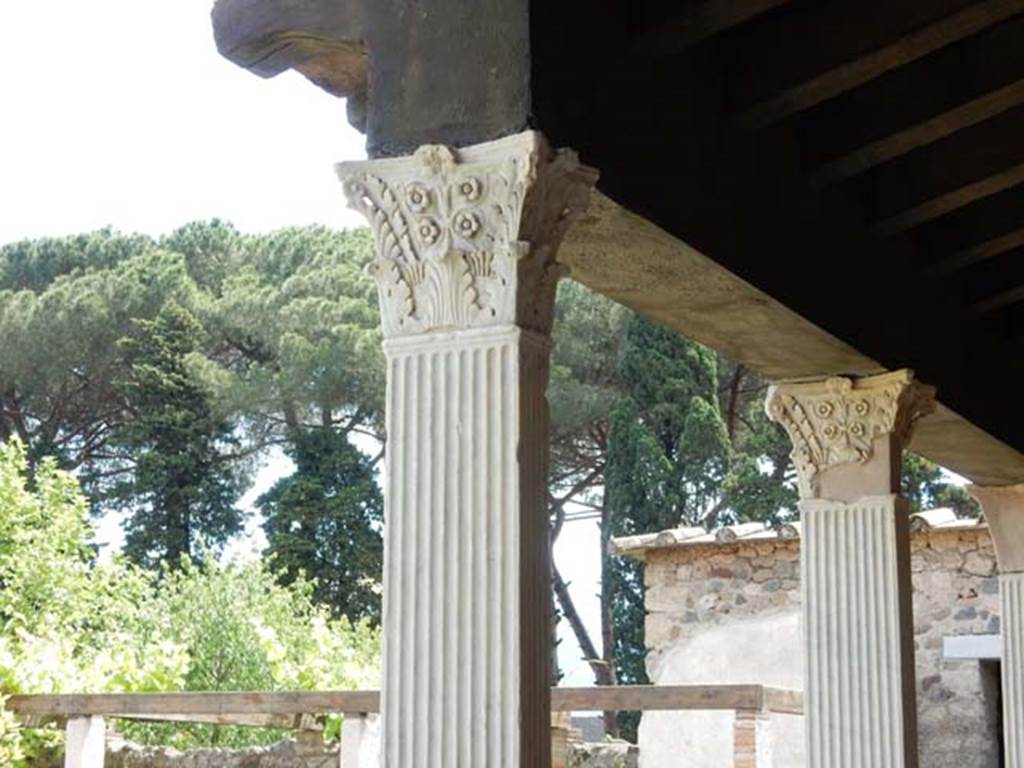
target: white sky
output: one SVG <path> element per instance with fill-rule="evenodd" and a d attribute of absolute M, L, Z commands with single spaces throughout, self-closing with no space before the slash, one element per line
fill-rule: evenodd
<path fill-rule="evenodd" d="M 235 66 L 216 53 L 209 17 L 211 0 L 0 0 L 0 242 L 77 233 L 105 227 L 157 235 L 196 219 L 219 217 L 248 232 L 315 223 L 339 227 L 362 226 L 362 219 L 347 209 L 332 167 L 336 161 L 365 158 L 363 137 L 346 122 L 344 104 L 291 72 L 267 82 Z M 593 521 L 567 524 L 554 553 L 585 620 L 598 643 L 599 537 Z M 565 636 L 560 652 L 566 685 L 587 685 L 593 681 L 572 637 Z M 249 503 L 288 470 L 287 459 L 271 460 L 244 501 Z M 231 548 L 237 553 L 254 552 L 262 536 L 254 520 L 247 539 Z M 117 541 L 116 520 L 109 520 L 99 533 L 102 541 Z"/>
<path fill-rule="evenodd" d="M 346 121 L 344 104 L 290 72 L 267 82 L 220 58 L 213 43 L 208 0 L 0 0 L 0 243 L 23 237 L 72 233 L 106 226 L 159 234 L 194 219 L 218 216 L 250 232 L 291 224 L 322 223 L 341 227 L 362 224 L 346 207 L 332 168 L 336 160 L 364 158 L 363 139 Z"/>

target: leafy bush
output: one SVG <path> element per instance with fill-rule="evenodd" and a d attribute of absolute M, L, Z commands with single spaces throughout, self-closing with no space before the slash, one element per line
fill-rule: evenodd
<path fill-rule="evenodd" d="M 313 584 L 301 577 L 283 587 L 267 562 L 221 564 L 208 552 L 199 565 L 186 558 L 179 568 L 154 576 L 123 560 L 97 562 L 90 543 L 93 536 L 85 500 L 74 478 L 51 461 L 41 462 L 29 483 L 25 450 L 16 440 L 0 446 L 0 694 L 25 693 L 324 689 L 376 685 L 379 632 L 366 623 L 352 624 L 345 619 L 331 619 L 326 608 L 313 603 Z M 233 746 L 265 742 L 279 736 L 278 732 L 206 727 L 124 724 L 127 735 L 148 742 L 184 747 L 209 744 Z M 17 765 L 53 741 L 56 734 L 20 731 L 0 708 L 0 766 Z"/>
<path fill-rule="evenodd" d="M 136 691 L 174 689 L 181 685 L 188 663 L 183 647 L 172 641 L 167 620 L 153 610 L 154 577 L 120 560 L 103 563 L 94 562 L 87 505 L 74 478 L 49 459 L 40 463 L 29 486 L 26 455 L 20 443 L 13 441 L 0 446 L 0 693 L 53 693 L 65 691 Z"/>
<path fill-rule="evenodd" d="M 4 709 L 4 698 L 0 696 L 0 766 L 18 766 L 23 764 L 25 756 L 22 746 L 21 734 L 19 725 L 13 714 Z"/>
<path fill-rule="evenodd" d="M 367 622 L 352 624 L 346 619 L 330 619 L 327 608 L 313 603 L 313 585 L 302 577 L 283 587 L 265 562 L 220 565 L 213 557 L 205 557 L 201 565 L 185 559 L 178 570 L 166 572 L 155 598 L 155 608 L 168 617 L 174 642 L 185 648 L 189 662 L 182 689 L 191 691 L 282 690 L 324 690 L 375 687 L 378 683 L 379 632 Z M 183 748 L 206 745 L 239 746 L 271 742 L 280 738 L 280 731 L 194 725 L 168 726 L 126 724 L 123 729 L 134 740 Z"/>

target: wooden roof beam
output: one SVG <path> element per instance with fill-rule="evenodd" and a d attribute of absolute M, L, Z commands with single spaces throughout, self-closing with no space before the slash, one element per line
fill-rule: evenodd
<path fill-rule="evenodd" d="M 890 73 L 865 86 L 822 104 L 804 115 L 802 122 L 804 167 L 809 169 L 816 187 L 837 182 L 995 116 L 1024 102 L 1024 15 L 967 39 Z"/>
<path fill-rule="evenodd" d="M 640 53 L 662 56 L 677 54 L 721 32 L 744 23 L 764 13 L 787 4 L 792 0 L 707 0 L 689 6 L 676 16 L 641 34 L 636 49 Z"/>
<path fill-rule="evenodd" d="M 985 197 L 1024 183 L 1024 161 L 1006 169 L 924 201 L 906 210 L 878 221 L 873 227 L 873 232 L 882 237 L 890 237 L 913 228 Z"/>
<path fill-rule="evenodd" d="M 949 256 L 935 263 L 929 270 L 933 277 L 942 277 L 947 276 L 965 268 L 996 257 L 1020 247 L 1024 247 L 1024 226 L 1005 234 L 977 244 Z"/>
<path fill-rule="evenodd" d="M 938 264 L 961 253 L 1002 237 L 1024 226 L 1024 184 L 995 195 L 984 198 L 961 209 L 927 224 L 915 232 L 915 239 L 928 257 L 933 270 Z"/>
<path fill-rule="evenodd" d="M 933 143 L 963 129 L 987 120 L 1024 103 L 1024 78 L 1013 83 L 910 127 L 863 146 L 852 152 L 822 165 L 811 173 L 811 181 L 814 186 L 819 187 L 837 183 L 916 149 Z"/>
<path fill-rule="evenodd" d="M 981 313 L 989 313 L 1017 303 L 1024 301 L 1024 285 L 1012 287 L 986 298 L 974 304 L 974 309 Z"/>
<path fill-rule="evenodd" d="M 1024 0 L 984 0 L 967 6 L 951 15 L 936 19 L 926 25 L 909 28 L 897 39 L 836 64 L 813 75 L 784 87 L 773 95 L 741 110 L 735 120 L 741 129 L 751 130 L 767 126 L 861 86 L 893 70 L 906 65 L 1024 12 Z M 842 35 L 842 27 L 823 18 L 818 29 L 838 29 L 837 36 Z M 844 45 L 836 44 L 836 48 L 857 48 L 856 36 L 851 33 Z M 770 66 L 765 60 L 760 66 Z M 937 10 L 941 3 L 933 3 Z M 860 13 L 869 13 L 858 8 Z"/>
<path fill-rule="evenodd" d="M 889 237 L 913 228 L 989 196 L 994 195 L 1024 182 L 1024 106 L 1017 106 L 992 119 L 963 130 L 879 167 L 865 178 L 869 195 L 874 198 L 875 218 L 873 229 L 878 236 Z"/>
<path fill-rule="evenodd" d="M 957 280 L 949 286 L 958 290 L 974 311 L 984 314 L 994 312 L 1024 299 L 1024 247 L 1006 251 L 1003 255 L 988 260 L 959 275 Z"/>

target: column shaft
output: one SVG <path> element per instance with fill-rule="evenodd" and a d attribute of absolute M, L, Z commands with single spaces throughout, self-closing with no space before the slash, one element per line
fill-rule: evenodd
<path fill-rule="evenodd" d="M 1001 621 L 1003 647 L 1001 665 L 1003 706 L 1003 724 L 1005 751 L 1005 763 L 1008 768 L 1024 768 L 1024 718 L 1024 572 L 1002 573 L 1000 577 Z"/>
<path fill-rule="evenodd" d="M 850 504 L 821 501 L 803 501 L 802 572 L 806 658 L 805 711 L 807 715 L 809 765 L 839 768 L 901 768 L 916 765 L 916 715 L 913 692 L 914 678 L 912 620 L 910 614 L 909 526 L 905 506 L 897 496 L 866 498 Z"/>
<path fill-rule="evenodd" d="M 1002 653 L 1001 664 L 1005 766 L 1009 768 L 1024 768 L 1024 484 L 1005 486 L 971 486 L 967 489 L 980 502 L 991 533 L 999 568 Z"/>
<path fill-rule="evenodd" d="M 101 717 L 91 716 L 69 717 L 66 727 L 65 757 L 64 764 L 65 768 L 103 768 L 105 760 L 106 740 L 105 720 Z"/>
<path fill-rule="evenodd" d="M 545 492 L 547 339 L 512 326 L 435 334 L 388 341 L 388 432 L 385 627 L 383 707 L 385 768 L 440 768 L 453 765 L 498 768 L 545 765 L 550 761 L 549 662 L 547 647 L 550 600 Z"/>
<path fill-rule="evenodd" d="M 471 147 L 424 146 L 411 157 L 341 164 L 338 168 L 349 203 L 368 218 L 376 239 L 376 255 L 368 269 L 377 282 L 388 369 L 382 767 L 387 768 L 543 768 L 550 764 L 550 561 L 546 496 L 547 418 L 545 394 L 555 294 L 561 270 L 554 257 L 564 233 L 586 204 L 597 175 L 568 151 L 554 152 L 539 133 L 528 132 Z"/>
<path fill-rule="evenodd" d="M 918 768 L 915 673 L 908 512 L 899 495 L 901 453 L 917 420 L 934 408 L 934 389 L 918 384 L 907 370 L 858 380 L 837 377 L 821 381 L 781 384 L 769 390 L 767 412 L 786 429 L 794 444 L 792 456 L 799 478 L 803 532 L 801 552 L 805 655 L 805 707 L 808 763 L 814 768 Z"/>

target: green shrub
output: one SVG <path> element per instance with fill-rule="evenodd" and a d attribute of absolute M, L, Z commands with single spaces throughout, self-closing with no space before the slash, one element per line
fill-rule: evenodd
<path fill-rule="evenodd" d="M 24 764 L 25 753 L 22 747 L 21 731 L 18 723 L 13 714 L 4 709 L 5 698 L 0 696 L 0 766 L 20 767 Z"/>
<path fill-rule="evenodd" d="M 91 544 L 93 534 L 86 503 L 74 478 L 49 461 L 41 462 L 29 482 L 25 451 L 19 442 L 0 443 L 0 694 L 94 692 L 279 690 L 309 690 L 376 686 L 380 632 L 367 624 L 331 618 L 326 608 L 313 603 L 314 585 L 302 577 L 283 587 L 266 561 L 220 564 L 207 552 L 200 565 L 189 560 L 156 576 L 120 559 L 97 563 Z M 125 734 L 148 743 L 186 747 L 202 745 L 239 746 L 276 740 L 281 732 L 253 729 L 122 723 Z M 38 754 L 60 737 L 56 731 L 19 731 L 8 714 L 0 710 L 0 766 L 12 765 Z"/>
<path fill-rule="evenodd" d="M 221 564 L 207 556 L 201 565 L 186 559 L 179 569 L 166 573 L 154 601 L 160 612 L 168 617 L 174 642 L 186 648 L 189 664 L 182 689 L 194 691 L 295 690 L 325 690 L 375 687 L 378 683 L 379 632 L 366 622 L 352 624 L 345 619 L 331 620 L 326 608 L 312 602 L 313 585 L 301 578 L 284 587 L 264 562 Z M 176 726 L 126 724 L 122 729 L 135 740 L 184 748 L 206 745 L 239 746 L 276 741 L 282 733 L 273 730 L 192 725 Z"/>

